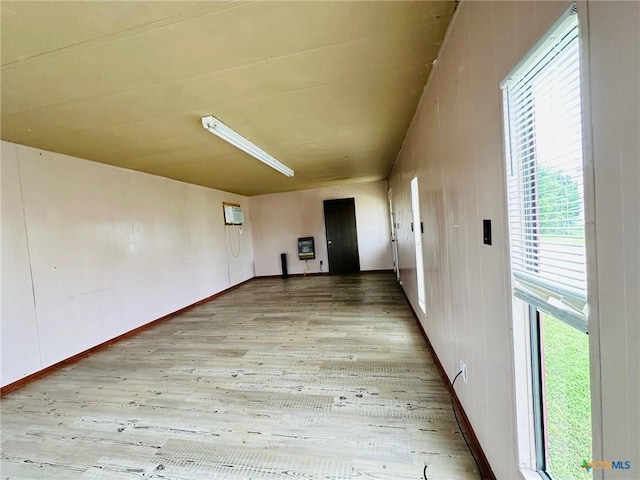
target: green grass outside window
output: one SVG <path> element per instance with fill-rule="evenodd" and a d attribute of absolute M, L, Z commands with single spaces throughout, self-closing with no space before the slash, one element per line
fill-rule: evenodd
<path fill-rule="evenodd" d="M 547 471 L 551 473 L 555 480 L 582 480 L 592 478 L 592 474 L 580 467 L 583 460 L 592 461 L 590 388 L 588 335 L 548 315 L 542 314 L 542 343 L 543 347 L 547 441 L 547 456 L 548 460 Z"/>

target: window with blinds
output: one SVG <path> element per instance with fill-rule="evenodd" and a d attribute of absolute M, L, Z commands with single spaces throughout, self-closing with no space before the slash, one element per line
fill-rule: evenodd
<path fill-rule="evenodd" d="M 583 199 L 583 167 L 579 46 L 576 10 L 570 10 L 552 30 L 553 34 L 542 40 L 501 85 L 504 93 L 505 135 L 509 233 L 510 237 L 512 280 L 514 295 L 537 308 L 583 331 L 587 331 L 586 267 Z"/>

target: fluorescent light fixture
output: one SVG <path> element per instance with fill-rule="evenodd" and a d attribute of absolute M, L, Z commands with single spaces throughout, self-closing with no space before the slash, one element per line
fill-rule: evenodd
<path fill-rule="evenodd" d="M 281 173 L 289 177 L 294 177 L 294 171 L 267 153 L 213 116 L 202 117 L 202 124 L 205 129 L 214 134 L 243 151 L 266 164 Z"/>

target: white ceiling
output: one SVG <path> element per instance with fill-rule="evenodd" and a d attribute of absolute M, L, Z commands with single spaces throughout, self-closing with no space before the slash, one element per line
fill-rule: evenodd
<path fill-rule="evenodd" d="M 1 1 L 1 102 L 2 139 L 232 192 L 249 195 L 386 179 L 413 115 L 454 9 L 454 1 L 306 2 L 114 1 Z M 203 115 L 214 115 L 296 171 L 294 179 L 285 177 L 202 129 L 200 120 Z"/>

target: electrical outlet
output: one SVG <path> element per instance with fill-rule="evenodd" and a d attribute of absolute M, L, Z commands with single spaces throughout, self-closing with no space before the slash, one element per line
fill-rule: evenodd
<path fill-rule="evenodd" d="M 467 380 L 467 367 L 464 361 L 462 360 L 460 360 L 459 369 L 462 373 L 462 379 L 466 384 Z"/>

